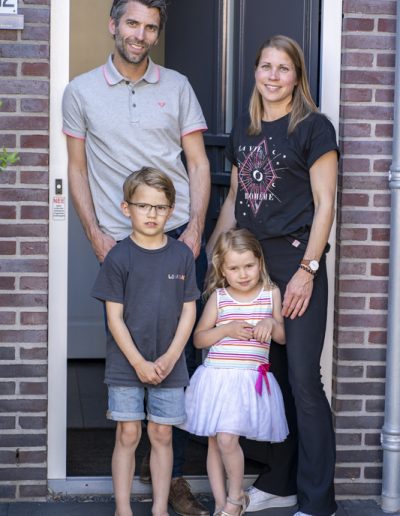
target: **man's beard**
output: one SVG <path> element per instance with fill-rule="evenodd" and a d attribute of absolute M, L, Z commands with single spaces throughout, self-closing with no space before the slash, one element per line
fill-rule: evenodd
<path fill-rule="evenodd" d="M 147 57 L 151 48 L 148 44 L 141 42 L 137 44 L 143 46 L 143 52 L 140 54 L 131 55 L 128 50 L 127 46 L 132 39 L 123 40 L 117 29 L 116 31 L 115 36 L 115 46 L 117 51 L 121 58 L 125 60 L 128 64 L 139 64 L 143 62 Z M 133 41 L 135 43 L 137 42 Z"/>

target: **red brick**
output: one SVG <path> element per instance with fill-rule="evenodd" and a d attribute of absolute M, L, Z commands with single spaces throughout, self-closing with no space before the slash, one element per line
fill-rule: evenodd
<path fill-rule="evenodd" d="M 21 34 L 21 40 L 31 40 L 36 42 L 43 41 L 48 41 L 49 37 L 49 26 L 25 26 Z"/>
<path fill-rule="evenodd" d="M 48 171 L 22 171 L 20 174 L 20 180 L 22 184 L 48 184 L 49 180 L 49 176 Z"/>
<path fill-rule="evenodd" d="M 31 484 L 33 485 L 24 484 L 19 486 L 19 494 L 21 498 L 45 498 L 48 496 L 48 492 L 47 483 L 41 484 Z"/>
<path fill-rule="evenodd" d="M 16 182 L 16 178 L 15 171 L 11 170 L 3 170 L 0 175 L 0 184 L 4 185 L 8 184 L 9 185 L 14 185 Z"/>
<path fill-rule="evenodd" d="M 4 63 L 0 63 L 0 77 L 11 76 L 16 76 L 17 74 L 17 63 L 11 62 L 2 62 Z M 4 104 L 1 109 L 4 110 Z"/>
<path fill-rule="evenodd" d="M 339 301 L 338 305 L 339 309 L 343 309 L 358 310 L 364 309 L 366 304 L 366 298 L 364 297 L 339 296 Z"/>
<path fill-rule="evenodd" d="M 20 352 L 20 356 L 22 360 L 46 360 L 47 358 L 47 349 L 44 347 L 35 347 L 33 348 L 21 348 Z M 44 312 L 40 313 L 43 314 L 47 316 L 48 315 Z M 39 313 L 35 313 L 38 315 Z M 47 322 L 47 318 L 46 316 L 46 320 Z"/>
<path fill-rule="evenodd" d="M 348 262 L 344 261 L 341 256 L 341 259 L 339 263 L 339 271 L 340 275 L 359 275 L 363 276 L 366 275 L 366 265 L 365 263 L 353 262 Z"/>
<path fill-rule="evenodd" d="M 374 241 L 387 242 L 389 242 L 390 238 L 390 229 L 388 228 L 372 228 L 372 233 L 371 233 L 373 242 Z"/>
<path fill-rule="evenodd" d="M 46 467 L 40 468 L 27 467 L 27 468 L 20 467 L 18 468 L 0 468 L 0 480 L 4 481 L 31 480 L 29 481 L 38 480 L 46 480 Z"/>
<path fill-rule="evenodd" d="M 368 235 L 368 230 L 365 228 L 348 228 L 340 227 L 339 230 L 340 240 L 345 241 L 347 240 L 352 241 L 364 241 L 367 239 Z"/>
<path fill-rule="evenodd" d="M 344 189 L 363 190 L 369 190 L 373 191 L 380 190 L 387 190 L 389 185 L 388 184 L 388 178 L 386 177 L 370 175 L 363 176 L 359 176 L 352 175 L 343 178 L 343 185 L 342 185 Z"/>
<path fill-rule="evenodd" d="M 15 277 L 5 276 L 1 276 L 0 279 L 0 290 L 14 290 L 15 288 Z"/>
<path fill-rule="evenodd" d="M 342 161 L 342 168 L 344 172 L 358 172 L 356 173 L 365 172 L 369 172 L 370 168 L 370 162 L 368 159 L 356 158 L 350 158 L 344 157 Z"/>
<path fill-rule="evenodd" d="M 348 193 L 350 194 L 344 193 L 341 196 L 341 205 L 344 206 L 368 206 L 369 202 L 369 198 L 368 194 Z"/>
<path fill-rule="evenodd" d="M 49 24 L 50 19 L 49 18 L 50 12 L 48 8 L 23 8 L 19 10 L 24 14 L 25 24 L 32 23 L 38 23 Z"/>
<path fill-rule="evenodd" d="M 45 62 L 38 62 L 36 63 L 22 63 L 21 71 L 22 75 L 31 76 L 40 76 L 49 77 L 49 63 Z"/>
<path fill-rule="evenodd" d="M 20 278 L 20 290 L 25 290 L 46 291 L 48 287 L 48 282 L 47 277 L 37 276 L 24 276 Z"/>
<path fill-rule="evenodd" d="M 39 416 L 33 417 L 35 416 L 24 416 L 20 415 L 19 418 L 19 424 L 22 429 L 29 429 L 43 430 L 46 428 L 47 424 L 47 420 L 45 417 Z"/>
<path fill-rule="evenodd" d="M 15 206 L 11 206 L 3 205 L 4 206 L 0 206 L 0 219 L 15 219 L 16 217 L 16 210 Z"/>
<path fill-rule="evenodd" d="M 384 280 L 358 279 L 340 279 L 339 282 L 339 290 L 344 293 L 344 292 L 357 293 L 387 293 L 388 289 L 388 282 Z"/>
<path fill-rule="evenodd" d="M 370 102 L 372 99 L 372 90 L 365 88 L 341 88 L 341 100 L 345 102 Z"/>
<path fill-rule="evenodd" d="M 43 382 L 20 382 L 20 393 L 23 395 L 43 395 L 47 394 L 47 383 Z"/>
<path fill-rule="evenodd" d="M 390 194 L 377 194 L 373 196 L 373 205 L 376 207 L 390 207 L 391 203 L 391 199 Z"/>
<path fill-rule="evenodd" d="M 2 101 L 1 110 L 3 112 L 15 112 L 16 110 L 16 100 L 14 99 L 6 98 L 2 98 L 1 101 Z"/>
<path fill-rule="evenodd" d="M 47 255 L 48 253 L 48 242 L 21 242 L 20 247 L 20 251 L 21 255 Z"/>
<path fill-rule="evenodd" d="M 2 44 L 2 58 L 20 58 L 45 59 L 49 59 L 49 46 L 45 44 L 17 44 Z"/>
<path fill-rule="evenodd" d="M 4 239 L 4 237 L 46 237 L 48 234 L 48 226 L 44 224 L 24 224 L 0 224 L 0 233 Z"/>
<path fill-rule="evenodd" d="M 48 315 L 47 312 L 22 312 L 20 315 L 21 324 L 24 325 L 43 325 L 47 324 L 48 319 Z"/>
<path fill-rule="evenodd" d="M 343 245 L 341 249 L 341 257 L 355 258 L 370 259 L 375 259 L 379 258 L 388 259 L 389 255 L 389 246 L 363 245 Z"/>
<path fill-rule="evenodd" d="M 7 150 L 12 150 L 9 148 L 15 148 L 16 144 L 16 136 L 11 134 L 0 134 L 0 149 L 4 148 L 5 147 L 9 149 Z"/>
<path fill-rule="evenodd" d="M 341 125 L 341 129 L 340 134 L 344 137 L 369 137 L 371 134 L 371 124 L 365 123 L 346 123 Z"/>
<path fill-rule="evenodd" d="M 13 130 L 48 130 L 48 122 L 49 120 L 47 116 L 2 116 L 0 119 L 0 129 Z"/>
<path fill-rule="evenodd" d="M 12 41 L 16 41 L 18 38 L 18 36 L 17 31 L 9 30 L 3 29 L 5 30 L 0 30 L 0 40 Z"/>
<path fill-rule="evenodd" d="M 389 102 L 393 103 L 394 101 L 394 90 L 392 89 L 378 89 L 380 90 L 376 90 L 375 95 L 376 102 L 385 102 L 385 103 Z"/>
<path fill-rule="evenodd" d="M 0 429 L 2 430 L 15 429 L 15 417 L 5 416 L 0 416 Z M 0 493 L 0 499 L 1 497 L 1 491 Z"/>
<path fill-rule="evenodd" d="M 0 310 L 0 324 L 5 325 L 14 325 L 16 321 L 16 313 L 2 310 L 1 312 Z M 0 354 L 1 356 L 1 352 Z"/>
<path fill-rule="evenodd" d="M 372 263 L 371 266 L 371 275 L 374 276 L 388 277 L 389 271 L 389 264 L 387 263 Z"/>
<path fill-rule="evenodd" d="M 0 330 L 0 338 L 3 343 L 20 343 L 22 342 L 37 343 L 47 342 L 47 332 L 42 330 L 37 330 L 28 329 L 24 330 Z"/>
<path fill-rule="evenodd" d="M 356 52 L 352 52 L 344 51 L 342 55 L 342 66 L 356 67 L 357 68 L 369 67 L 369 68 L 373 66 L 374 58 L 374 54 L 370 53 Z"/>
<path fill-rule="evenodd" d="M 387 340 L 387 335 L 386 331 L 370 331 L 369 334 L 368 342 L 372 344 L 386 344 Z"/>
<path fill-rule="evenodd" d="M 20 158 L 19 164 L 22 166 L 36 166 L 47 167 L 49 162 L 49 158 L 48 154 L 42 154 L 37 152 L 29 153 L 22 153 L 22 152 L 19 154 Z"/>
<path fill-rule="evenodd" d="M 49 136 L 47 135 L 40 135 L 37 134 L 33 135 L 21 135 L 20 140 L 22 149 L 23 148 L 48 148 L 49 146 Z"/>
<path fill-rule="evenodd" d="M 43 364 L 33 364 L 30 363 L 26 364 L 8 364 L 0 365 L 1 377 L 6 378 L 45 378 L 47 374 L 47 366 Z M 6 408 L 4 405 L 0 406 L 0 411 L 5 412 L 9 412 L 13 411 L 12 407 L 14 402 L 18 402 L 14 405 L 17 406 L 19 402 L 23 402 L 20 404 L 22 405 L 29 400 L 20 399 L 21 400 L 2 400 L 2 402 L 8 401 L 10 410 L 6 410 Z M 37 400 L 41 402 L 45 400 L 43 400 Z M 28 404 L 28 412 L 30 412 Z M 34 402 L 35 400 L 30 400 L 30 401 Z"/>
<path fill-rule="evenodd" d="M 387 316 L 383 314 L 370 314 L 372 313 L 360 314 L 353 313 L 351 314 L 339 314 L 338 319 L 338 324 L 342 327 L 354 327 L 365 328 L 372 327 L 379 327 L 383 328 L 386 327 L 387 321 Z"/>
<path fill-rule="evenodd" d="M 375 133 L 376 137 L 383 137 L 392 138 L 393 136 L 393 124 L 376 124 Z"/>
<path fill-rule="evenodd" d="M 344 84 L 355 84 L 378 85 L 394 85 L 394 72 L 390 71 L 384 71 L 350 70 L 343 70 L 341 79 Z"/>
<path fill-rule="evenodd" d="M 31 219 L 29 220 L 36 219 L 48 219 L 48 206 L 34 206 L 28 205 L 30 206 L 22 206 L 21 209 L 21 219 Z"/>
<path fill-rule="evenodd" d="M 0 295 L 0 307 L 20 307 L 18 308 L 27 307 L 47 307 L 47 295 L 41 294 L 27 294 L 4 294 Z"/>
<path fill-rule="evenodd" d="M 343 9 L 345 13 L 355 13 L 363 15 L 370 14 L 376 14 L 380 15 L 387 14 L 396 14 L 396 2 L 393 0 L 344 0 L 343 5 Z"/>
<path fill-rule="evenodd" d="M 380 18 L 378 21 L 378 31 L 381 32 L 395 33 L 396 31 L 396 20 L 393 18 Z"/>
<path fill-rule="evenodd" d="M 376 154 L 387 155 L 391 155 L 392 149 L 392 141 L 360 141 L 344 141 L 342 145 L 343 153 L 347 154 L 360 155 L 371 155 Z"/>
<path fill-rule="evenodd" d="M 373 171 L 375 172 L 379 172 L 388 173 L 389 170 L 391 165 L 391 160 L 387 159 L 376 159 L 373 164 Z"/>
<path fill-rule="evenodd" d="M 395 54 L 391 53 L 389 54 L 378 54 L 377 57 L 377 66 L 379 67 L 390 68 L 394 68 L 395 66 Z"/>
<path fill-rule="evenodd" d="M 26 99 L 21 99 L 21 111 L 24 112 L 49 113 L 49 103 L 48 99 L 44 99 L 24 98 Z"/>
<path fill-rule="evenodd" d="M 341 222 L 347 224 L 383 224 L 388 225 L 390 221 L 390 211 L 377 211 L 353 210 L 351 211 L 347 210 L 343 210 L 341 217 Z"/>
<path fill-rule="evenodd" d="M 368 106 L 363 105 L 359 106 L 347 105 L 341 106 L 341 117 L 348 119 L 377 120 L 383 120 L 385 121 L 393 119 L 393 108 L 386 106 L 376 106 L 372 105 Z"/>
<path fill-rule="evenodd" d="M 4 272 L 20 272 L 24 273 L 41 272 L 47 272 L 48 264 L 46 259 L 31 259 L 27 258 L 25 259 L 15 258 L 13 259 L 5 258 L 0 260 L 0 270 Z"/>
<path fill-rule="evenodd" d="M 364 31 L 372 31 L 374 28 L 374 19 L 370 18 L 345 18 L 343 21 L 343 31 L 351 31 L 355 32 Z"/>
<path fill-rule="evenodd" d="M 363 35 L 360 34 L 356 35 L 343 35 L 343 46 L 348 49 L 364 49 L 393 50 L 395 47 L 395 38 L 392 36 L 370 35 Z"/>
<path fill-rule="evenodd" d="M 0 201 L 7 202 L 16 202 L 29 201 L 44 202 L 48 201 L 48 193 L 47 189 L 43 189 L 35 188 L 37 189 L 27 188 L 9 188 L 0 190 Z"/>
<path fill-rule="evenodd" d="M 370 300 L 370 309 L 375 310 L 387 310 L 388 306 L 388 298 L 386 297 L 372 297 Z"/>

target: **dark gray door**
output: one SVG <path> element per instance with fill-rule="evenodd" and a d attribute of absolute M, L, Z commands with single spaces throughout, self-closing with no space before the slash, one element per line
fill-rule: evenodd
<path fill-rule="evenodd" d="M 240 113 L 246 110 L 254 81 L 254 60 L 257 50 L 263 41 L 274 34 L 284 34 L 293 38 L 300 44 L 304 51 L 313 96 L 318 104 L 319 74 L 320 12 L 321 0 L 219 0 L 170 0 L 166 30 L 165 65 L 179 71 L 188 77 L 199 99 L 208 124 L 208 129 L 205 138 L 212 174 L 212 193 L 206 229 L 207 235 L 212 230 L 229 183 L 229 165 L 225 162 L 224 149 L 230 128 L 230 120 L 234 120 Z"/>

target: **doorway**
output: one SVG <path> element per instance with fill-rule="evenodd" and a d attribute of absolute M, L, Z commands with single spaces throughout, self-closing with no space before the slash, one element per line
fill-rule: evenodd
<path fill-rule="evenodd" d="M 213 173 L 213 194 L 208 225 L 211 229 L 229 181 L 229 176 L 223 155 L 226 135 L 235 116 L 242 109 L 247 85 L 238 83 L 233 79 L 236 73 L 247 78 L 245 56 L 254 54 L 251 44 L 246 44 L 247 38 L 237 39 L 235 33 L 255 34 L 250 14 L 255 17 L 260 12 L 251 8 L 256 4 L 260 9 L 269 8 L 271 3 L 264 0 L 250 2 L 234 0 L 171 0 L 170 5 L 165 56 L 157 57 L 157 61 L 162 63 L 164 58 L 167 65 L 188 75 L 203 106 L 211 131 L 205 135 Z M 81 482 L 79 489 L 76 482 L 68 488 L 66 461 L 66 388 L 67 360 L 89 364 L 94 372 L 99 392 L 102 387 L 99 373 L 104 355 L 101 350 L 102 314 L 96 314 L 98 338 L 94 339 L 95 345 L 89 356 L 82 356 L 82 346 L 67 345 L 67 325 L 69 335 L 73 334 L 66 316 L 66 306 L 60 300 L 69 288 L 65 283 L 67 265 L 65 260 L 60 260 L 60 250 L 67 248 L 68 239 L 66 229 L 68 222 L 62 226 L 50 220 L 50 256 L 49 357 L 49 472 L 50 486 L 59 491 L 87 489 L 95 493 L 93 482 Z M 74 7 L 78 4 L 77 0 L 71 0 L 71 14 L 66 6 L 56 5 L 52 6 L 52 53 L 59 61 L 66 57 L 63 68 L 60 62 L 52 61 L 52 101 L 50 187 L 53 193 L 53 179 L 61 175 L 66 185 L 66 161 L 64 137 L 60 136 L 60 108 L 63 89 L 72 75 L 67 68 L 75 38 L 71 22 L 71 49 L 58 37 L 70 29 L 69 20 L 73 21 Z M 340 38 L 341 11 L 340 0 L 318 3 L 318 14 L 322 13 L 314 38 L 319 41 L 319 25 L 320 21 L 324 36 L 318 63 L 328 59 L 330 63 L 329 78 L 326 69 L 317 69 L 316 75 L 322 83 L 321 96 L 321 108 L 337 124 L 338 97 L 332 94 L 336 86 L 339 92 Z M 210 64 L 206 58 L 197 73 L 213 77 L 212 94 L 207 96 L 208 87 L 196 80 L 196 74 L 185 69 L 187 57 L 195 47 L 194 33 L 182 40 L 183 34 L 178 35 L 182 16 L 196 22 L 186 23 L 186 29 L 195 26 L 199 37 L 204 39 L 200 29 L 204 24 L 199 21 L 206 16 L 210 30 L 210 44 L 208 49 L 214 56 Z M 88 25 L 93 26 L 95 34 L 107 38 L 108 0 L 103 0 L 104 8 L 99 10 L 99 0 L 87 0 L 91 19 L 79 33 L 86 34 Z M 97 62 L 84 64 L 89 69 L 104 62 L 109 50 L 104 50 Z M 98 266 L 92 255 L 92 264 L 88 268 L 80 262 L 79 270 L 92 270 L 94 275 Z M 331 347 L 326 351 L 328 356 L 326 377 L 329 382 L 331 375 L 329 368 L 332 356 Z M 80 55 L 86 55 L 88 42 L 80 42 L 77 48 Z M 90 257 L 91 252 L 89 244 L 70 227 L 69 233 L 87 245 Z M 182 56 L 178 53 L 179 41 L 185 41 L 186 52 Z M 96 484 L 102 493 L 110 488 L 110 482 Z M 305 13 L 317 2 L 302 1 Z M 92 21 L 94 15 L 105 16 L 105 22 Z M 80 2 L 78 20 L 83 21 Z M 222 74 L 213 76 L 220 66 Z M 69 266 L 69 275 L 73 275 L 73 265 Z M 168 40 L 170 36 L 176 39 L 176 44 Z M 211 105 L 209 96 L 217 103 Z M 73 216 L 70 209 L 69 225 Z M 78 329 L 82 322 L 76 319 Z M 329 25 L 323 21 L 329 19 Z M 180 61 L 174 65 L 174 59 Z M 97 42 L 94 47 L 100 48 Z M 329 99 L 327 92 L 329 84 Z"/>

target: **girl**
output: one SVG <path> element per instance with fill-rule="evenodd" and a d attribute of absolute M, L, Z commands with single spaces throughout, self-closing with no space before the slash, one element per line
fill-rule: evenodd
<path fill-rule="evenodd" d="M 203 365 L 197 369 L 191 380 L 185 396 L 187 416 L 185 429 L 194 434 L 209 437 L 207 468 L 218 516 L 235 516 L 244 514 L 249 502 L 247 494 L 243 493 L 244 458 L 238 437 L 244 436 L 250 439 L 276 442 L 283 441 L 288 433 L 281 393 L 275 378 L 269 371 L 269 350 L 271 337 L 280 344 L 285 344 L 280 292 L 271 282 L 266 271 L 261 247 L 255 237 L 246 228 L 221 234 L 216 243 L 212 258 L 212 266 L 205 295 L 208 299 L 202 315 L 194 334 L 194 345 L 198 348 L 210 348 Z M 225 485 L 226 475 L 229 482 L 229 491 L 227 496 Z"/>

